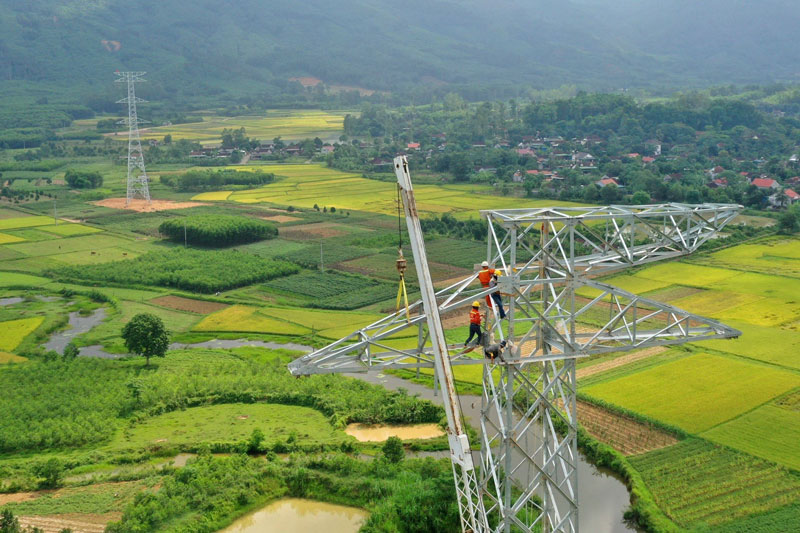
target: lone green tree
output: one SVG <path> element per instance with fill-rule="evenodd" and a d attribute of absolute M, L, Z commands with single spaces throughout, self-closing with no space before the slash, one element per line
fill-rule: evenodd
<path fill-rule="evenodd" d="M 387 460 L 392 463 L 398 463 L 404 459 L 405 454 L 401 438 L 394 436 L 388 438 L 382 447 L 382 452 Z"/>
<path fill-rule="evenodd" d="M 34 475 L 38 477 L 43 478 L 39 485 L 42 488 L 49 489 L 58 487 L 63 476 L 64 471 L 64 467 L 60 460 L 56 458 L 51 458 L 45 461 L 35 464 L 32 470 Z"/>
<path fill-rule="evenodd" d="M 134 316 L 122 329 L 122 335 L 125 345 L 129 352 L 144 356 L 146 359 L 146 366 L 149 366 L 149 361 L 151 357 L 164 357 L 168 348 L 169 342 L 169 335 L 161 319 L 154 315 L 147 313 L 141 313 Z"/>

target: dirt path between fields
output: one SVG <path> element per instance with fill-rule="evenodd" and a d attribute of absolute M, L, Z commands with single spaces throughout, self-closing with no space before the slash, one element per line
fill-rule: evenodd
<path fill-rule="evenodd" d="M 668 349 L 662 346 L 658 346 L 635 351 L 619 357 L 590 366 L 577 369 L 576 374 L 578 380 L 586 377 L 644 359 L 664 352 Z"/>

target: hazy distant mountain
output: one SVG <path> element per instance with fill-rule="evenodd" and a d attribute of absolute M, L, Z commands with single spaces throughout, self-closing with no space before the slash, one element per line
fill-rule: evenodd
<path fill-rule="evenodd" d="M 48 80 L 71 84 L 108 83 L 110 72 L 118 68 L 147 70 L 170 86 L 179 85 L 202 92 L 216 86 L 279 84 L 293 76 L 314 76 L 327 82 L 383 89 L 412 84 L 470 83 L 523 83 L 545 88 L 571 83 L 591 88 L 783 81 L 800 80 L 800 49 L 796 37 L 800 21 L 800 2 L 787 0 L 413 0 L 398 3 L 387 0 L 194 0 L 190 2 L 155 0 L 0 0 L 0 79 Z"/>

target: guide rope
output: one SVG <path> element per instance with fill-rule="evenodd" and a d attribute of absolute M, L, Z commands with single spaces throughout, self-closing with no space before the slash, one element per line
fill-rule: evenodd
<path fill-rule="evenodd" d="M 410 314 L 407 291 L 405 281 L 405 271 L 407 267 L 407 260 L 404 258 L 402 248 L 402 210 L 400 194 L 400 185 L 397 183 L 397 195 L 396 200 L 398 215 L 398 258 L 395 263 L 399 274 L 399 283 L 396 304 L 396 312 L 401 310 L 401 301 L 404 302 L 407 322 L 410 322 Z"/>

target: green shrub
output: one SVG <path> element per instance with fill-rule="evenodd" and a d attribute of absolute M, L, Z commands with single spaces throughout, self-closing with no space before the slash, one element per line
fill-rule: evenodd
<path fill-rule="evenodd" d="M 278 233 L 277 229 L 273 224 L 257 219 L 227 215 L 194 215 L 185 217 L 169 219 L 160 224 L 159 231 L 171 239 L 182 242 L 186 239 L 186 243 L 204 246 L 226 246 L 274 238 Z"/>
<path fill-rule="evenodd" d="M 99 172 L 93 171 L 82 171 L 74 169 L 68 169 L 65 174 L 65 179 L 67 183 L 71 188 L 86 189 L 92 189 L 100 187 L 103 183 L 103 177 Z"/>
<path fill-rule="evenodd" d="M 180 191 L 193 191 L 219 188 L 224 186 L 235 185 L 257 186 L 273 182 L 275 175 L 258 170 L 252 172 L 248 171 L 239 171 L 231 169 L 222 170 L 193 170 L 177 175 L 161 175 L 161 182 Z"/>

